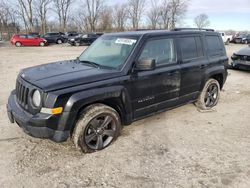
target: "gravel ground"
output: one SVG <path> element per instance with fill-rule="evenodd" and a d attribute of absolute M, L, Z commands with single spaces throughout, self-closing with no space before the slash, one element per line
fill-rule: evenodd
<path fill-rule="evenodd" d="M 19 187 L 150 187 L 193 187 L 225 187 L 250 188 L 250 182 L 250 102 L 250 73 L 241 71 L 229 70 L 229 76 L 221 95 L 221 99 L 214 111 L 204 113 L 198 112 L 193 104 L 186 105 L 175 109 L 134 123 L 124 128 L 121 135 L 116 142 L 104 150 L 90 154 L 83 154 L 75 150 L 74 146 L 71 141 L 60 144 L 47 140 L 33 138 L 27 135 L 15 124 L 9 123 L 6 113 L 6 103 L 10 92 L 15 86 L 16 76 L 21 68 L 27 67 L 54 61 L 74 58 L 82 52 L 85 47 L 71 47 L 63 45 L 44 47 L 27 47 L 17 48 L 1 44 L 0 49 L 0 97 L 0 187 Z M 230 44 L 227 48 L 229 57 L 236 50 L 244 46 Z"/>

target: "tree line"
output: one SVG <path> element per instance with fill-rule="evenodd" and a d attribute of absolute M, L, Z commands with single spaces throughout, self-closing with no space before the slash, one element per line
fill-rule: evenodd
<path fill-rule="evenodd" d="M 4 32 L 9 33 L 17 33 L 21 31 L 30 32 L 39 32 L 43 34 L 49 31 L 60 31 L 64 32 L 71 30 L 90 32 L 105 31 L 103 32 L 115 31 L 134 30 L 142 28 L 159 29 L 171 29 L 175 27 L 177 23 L 181 22 L 188 8 L 189 0 L 127 0 L 120 3 L 110 5 L 104 0 L 15 0 L 11 1 L 5 0 L 0 1 L 0 34 Z"/>

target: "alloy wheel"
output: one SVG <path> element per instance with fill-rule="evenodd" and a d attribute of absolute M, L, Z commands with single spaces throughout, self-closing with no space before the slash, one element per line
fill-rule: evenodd
<path fill-rule="evenodd" d="M 205 103 L 206 107 L 214 107 L 212 106 L 216 105 L 217 102 L 219 89 L 217 85 L 215 84 L 211 84 L 208 88 L 206 92 L 205 99 Z"/>
<path fill-rule="evenodd" d="M 86 129 L 84 136 L 84 140 L 88 147 L 94 150 L 100 150 L 106 147 L 112 142 L 114 137 L 115 137 L 117 127 L 116 122 L 113 117 L 108 114 L 102 114 L 92 119 L 89 123 Z"/>

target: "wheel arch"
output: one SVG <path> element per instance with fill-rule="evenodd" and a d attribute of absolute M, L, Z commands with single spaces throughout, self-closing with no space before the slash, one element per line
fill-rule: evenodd
<path fill-rule="evenodd" d="M 222 89 L 224 84 L 224 77 L 222 73 L 217 73 L 219 74 L 215 74 L 210 77 L 211 78 L 212 78 L 218 81 L 219 85 L 220 85 L 220 89 Z"/>
<path fill-rule="evenodd" d="M 96 89 L 80 92 L 72 95 L 65 106 L 65 108 L 61 118 L 60 119 L 59 126 L 63 129 L 73 131 L 76 122 L 79 116 L 82 112 L 85 109 L 89 106 L 97 103 L 102 104 L 109 106 L 117 111 L 120 116 L 122 124 L 127 125 L 131 123 L 132 119 L 132 108 L 129 96 L 127 91 L 125 88 L 118 86 L 110 86 L 112 87 Z"/>
<path fill-rule="evenodd" d="M 210 68 L 206 70 L 205 75 L 202 82 L 200 90 L 201 92 L 203 88 L 208 80 L 212 78 L 218 81 L 220 85 L 220 89 L 222 89 L 226 80 L 228 72 L 227 74 L 227 68 L 223 65 L 219 66 L 215 66 Z"/>

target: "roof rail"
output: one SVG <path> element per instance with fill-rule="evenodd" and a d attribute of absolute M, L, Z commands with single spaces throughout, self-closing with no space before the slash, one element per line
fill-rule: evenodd
<path fill-rule="evenodd" d="M 172 31 L 190 31 L 194 30 L 199 31 L 207 31 L 214 32 L 215 30 L 214 29 L 210 29 L 198 28 L 174 28 L 176 29 L 172 29 Z"/>

